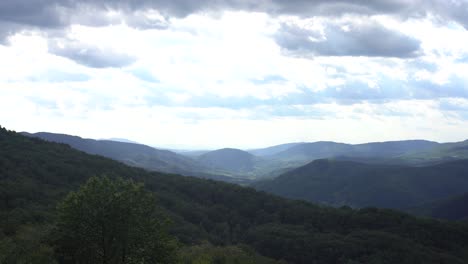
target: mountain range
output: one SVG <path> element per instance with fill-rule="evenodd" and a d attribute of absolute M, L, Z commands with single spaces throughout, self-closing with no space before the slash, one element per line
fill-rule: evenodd
<path fill-rule="evenodd" d="M 192 152 L 187 155 L 134 143 L 106 140 L 85 139 L 70 135 L 47 133 L 21 133 L 26 136 L 39 138 L 49 141 L 67 144 L 76 149 L 90 154 L 104 156 L 124 163 L 128 165 L 155 171 L 193 176 L 252 186 L 257 189 L 289 198 L 306 200 L 317 203 L 335 206 L 345 205 L 358 208 L 372 206 L 405 210 L 419 214 L 438 216 L 432 209 L 411 209 L 420 207 L 435 208 L 439 201 L 454 200 L 468 190 L 468 163 L 464 158 L 468 158 L 468 141 L 453 143 L 440 143 L 422 140 L 379 142 L 354 145 L 334 142 L 292 143 L 252 150 L 244 150 L 228 148 L 211 151 Z"/>
<path fill-rule="evenodd" d="M 414 140 L 379 142 L 352 145 L 348 144 L 324 141 L 308 143 L 304 142 L 283 144 L 260 149 L 244 150 L 228 148 L 210 151 L 183 151 L 177 152 L 155 148 L 136 143 L 105 140 L 84 139 L 79 137 L 61 134 L 46 133 L 22 134 L 37 137 L 50 141 L 68 144 L 77 149 L 92 154 L 102 155 L 131 165 L 151 170 L 210 178 L 239 183 L 246 183 L 250 180 L 273 178 L 293 169 L 304 165 L 316 159 L 330 158 L 353 161 L 363 163 L 424 166 L 452 160 L 468 158 L 468 141 L 453 143 L 440 143 L 423 140 Z"/>

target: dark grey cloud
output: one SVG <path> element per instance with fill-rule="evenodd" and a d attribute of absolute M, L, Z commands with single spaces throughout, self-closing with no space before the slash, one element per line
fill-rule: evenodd
<path fill-rule="evenodd" d="M 122 23 L 126 23 L 130 26 L 143 29 L 155 28 L 159 29 L 167 27 L 167 21 L 163 19 L 148 17 L 143 16 L 142 11 L 146 11 L 153 8 L 163 7 L 169 17 L 175 9 L 164 8 L 163 1 L 137 0 L 16 0 L 12 1 L 8 0 L 0 1 L 0 38 L 4 39 L 8 36 L 20 30 L 29 29 L 52 30 L 64 29 L 72 24 L 79 24 L 93 26 L 102 26 Z M 121 16 L 106 16 L 106 12 L 111 10 L 119 12 Z M 171 5 L 177 6 L 176 0 Z"/>
<path fill-rule="evenodd" d="M 0 20 L 0 44 L 6 44 L 7 37 L 17 31 L 19 31 L 18 30 L 15 25 L 11 24 L 12 23 L 2 22 Z"/>
<path fill-rule="evenodd" d="M 274 6 L 276 6 L 276 13 L 283 14 L 288 14 L 304 16 L 316 15 L 325 16 L 333 16 L 345 14 L 399 14 L 407 16 L 410 14 L 414 15 L 422 13 L 416 7 L 424 1 L 416 0 L 375 0 L 371 1 L 365 0 L 315 0 L 311 1 L 305 0 L 293 0 L 287 1 L 277 0 L 273 0 Z"/>
<path fill-rule="evenodd" d="M 140 12 L 135 12 L 133 13 L 125 16 L 124 21 L 128 26 L 139 29 L 166 29 L 169 27 L 169 23 L 167 19 L 156 17 L 151 17 L 145 16 Z"/>
<path fill-rule="evenodd" d="M 414 57 L 418 55 L 420 46 L 420 42 L 415 39 L 396 31 L 393 31 L 377 23 L 369 24 L 353 24 L 349 25 L 329 23 L 324 29 L 323 33 L 316 31 L 303 28 L 293 24 L 283 24 L 275 36 L 276 42 L 287 52 L 297 56 L 361 56 L 384 57 L 397 57 L 401 58 Z"/>
<path fill-rule="evenodd" d="M 63 14 L 65 7 L 69 1 L 64 0 L 62 6 L 58 0 L 19 0 L 11 1 L 5 0 L 7 1 L 0 1 L 0 20 L 5 23 L 46 28 L 52 28 L 66 25 L 66 18 Z"/>
<path fill-rule="evenodd" d="M 116 9 L 110 9 L 110 7 L 98 7 L 90 5 L 80 5 L 77 9 L 69 10 L 70 14 L 68 24 L 77 24 L 89 26 L 101 26 L 116 25 L 124 23 L 131 27 L 144 30 L 149 29 L 167 29 L 169 25 L 168 18 L 163 16 L 157 10 L 149 9 L 142 10 Z M 108 14 L 109 10 L 115 11 L 114 14 Z"/>
<path fill-rule="evenodd" d="M 460 0 L 446 1 L 438 0 L 440 1 L 433 1 L 432 5 L 432 9 L 437 11 L 433 12 L 436 17 L 443 22 L 444 20 L 449 19 L 454 21 L 462 25 L 466 29 L 468 29 L 468 1 L 464 0 Z"/>
<path fill-rule="evenodd" d="M 89 67 L 98 68 L 121 67 L 127 66 L 133 63 L 136 59 L 126 54 L 119 53 L 111 50 L 103 49 L 98 48 L 94 46 L 90 46 L 76 41 L 64 40 L 49 41 L 49 52 L 56 55 L 68 58 L 78 63 Z"/>
<path fill-rule="evenodd" d="M 114 23 L 116 22 L 99 14 L 108 10 L 117 10 L 129 15 L 127 23 L 150 27 L 161 27 L 161 21 L 135 21 L 140 19 L 134 15 L 146 10 L 157 10 L 167 17 L 183 17 L 193 13 L 209 11 L 232 10 L 239 10 L 265 12 L 274 15 L 290 14 L 304 17 L 317 16 L 338 16 L 344 14 L 362 14 L 366 15 L 381 14 L 387 14 L 405 17 L 413 17 L 422 16 L 430 13 L 445 19 L 451 19 L 461 23 L 466 26 L 468 22 L 466 14 L 468 10 L 468 4 L 466 0 L 451 1 L 441 0 L 310 0 L 267 0 L 257 1 L 235 0 L 107 0 L 5 0 L 0 2 L 0 21 L 20 25 L 24 27 L 52 28 L 65 27 L 71 23 L 97 24 Z"/>

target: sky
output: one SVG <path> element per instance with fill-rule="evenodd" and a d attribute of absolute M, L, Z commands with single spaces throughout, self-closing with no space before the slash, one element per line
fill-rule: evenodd
<path fill-rule="evenodd" d="M 353 143 L 411 139 L 423 139 L 445 142 L 468 140 L 468 0 L 353 0 L 171 0 L 1 0 L 0 5 L 0 125 L 11 130 L 33 132 L 44 131 L 77 135 L 88 138 L 124 138 L 153 146 L 186 149 L 212 149 L 225 147 L 256 148 L 291 142 L 331 141 Z"/>

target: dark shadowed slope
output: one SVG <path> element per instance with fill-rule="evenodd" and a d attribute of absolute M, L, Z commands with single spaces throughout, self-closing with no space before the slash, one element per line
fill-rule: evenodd
<path fill-rule="evenodd" d="M 300 199 L 327 204 L 335 206 L 347 205 L 355 207 L 375 206 L 389 208 L 405 208 L 463 193 L 468 192 L 468 160 L 462 160 L 424 167 L 392 166 L 365 164 L 347 161 L 327 160 L 317 160 L 304 166 L 286 173 L 272 180 L 261 181 L 254 184 L 257 189 L 262 190 L 290 198 Z"/>
<path fill-rule="evenodd" d="M 452 220 L 468 220 L 468 193 L 440 200 L 427 204 L 419 206 L 404 210 L 415 215 L 428 216 L 436 218 Z"/>
<path fill-rule="evenodd" d="M 118 176 L 145 183 L 146 188 L 155 194 L 158 202 L 173 220 L 172 233 L 185 245 L 197 244 L 208 241 L 215 245 L 245 244 L 263 255 L 297 264 L 315 263 L 319 264 L 344 263 L 463 264 L 468 257 L 468 224 L 454 223 L 417 218 L 395 211 L 371 208 L 358 210 L 326 208 L 299 201 L 292 201 L 231 184 L 188 177 L 151 172 L 128 166 L 103 157 L 89 155 L 64 145 L 26 137 L 0 128 L 0 258 L 5 263 L 34 263 L 35 261 L 20 262 L 22 258 L 38 260 L 38 254 L 47 254 L 51 248 L 48 244 L 50 236 L 46 233 L 55 218 L 57 202 L 71 190 L 75 190 L 91 176 L 107 174 L 111 177 Z"/>

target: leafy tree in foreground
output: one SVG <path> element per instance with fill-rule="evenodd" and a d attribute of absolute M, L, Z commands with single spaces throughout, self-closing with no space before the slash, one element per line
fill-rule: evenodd
<path fill-rule="evenodd" d="M 168 221 L 157 208 L 154 197 L 144 189 L 142 184 L 135 184 L 131 181 L 126 181 L 122 179 L 112 180 L 106 177 L 93 177 L 76 192 L 70 193 L 59 206 L 57 230 L 57 249 L 61 262 L 68 263 L 103 263 L 107 264 L 122 263 L 173 263 L 176 246 L 176 241 L 166 233 Z"/>

